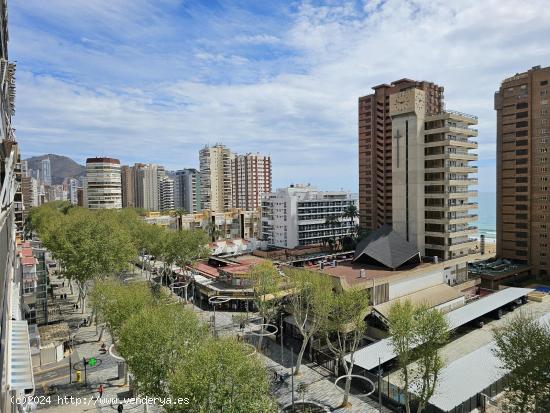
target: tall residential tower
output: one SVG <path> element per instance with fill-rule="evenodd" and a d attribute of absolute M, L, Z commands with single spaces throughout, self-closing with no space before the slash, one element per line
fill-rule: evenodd
<path fill-rule="evenodd" d="M 532 274 L 539 276 L 548 276 L 550 272 L 550 89 L 550 67 L 543 68 L 536 66 L 526 72 L 517 74 L 504 80 L 495 96 L 495 108 L 497 112 L 497 256 L 520 263 L 530 265 Z"/>
<path fill-rule="evenodd" d="M 387 84 L 382 84 L 374 87 L 374 93 L 359 98 L 359 203 L 360 225 L 365 229 L 371 231 L 376 229 L 385 224 L 392 225 L 392 121 L 390 115 L 390 96 L 394 93 L 414 87 L 425 92 L 426 96 L 426 113 L 431 114 L 439 113 L 444 109 L 443 98 L 443 88 L 431 82 L 403 79 Z"/>

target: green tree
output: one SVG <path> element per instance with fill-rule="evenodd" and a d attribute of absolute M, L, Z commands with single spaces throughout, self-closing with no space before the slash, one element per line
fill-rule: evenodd
<path fill-rule="evenodd" d="M 350 204 L 344 211 L 342 215 L 343 218 L 348 218 L 350 221 L 350 226 L 353 227 L 354 225 L 355 220 L 359 215 L 357 206 L 354 204 Z"/>
<path fill-rule="evenodd" d="M 325 220 L 325 224 L 331 228 L 331 238 L 329 238 L 328 242 L 331 249 L 336 249 L 337 244 L 337 240 L 336 233 L 335 231 L 336 227 L 340 225 L 340 222 L 338 217 L 334 215 L 328 215 Z"/>
<path fill-rule="evenodd" d="M 288 277 L 290 284 L 291 293 L 288 297 L 288 303 L 287 308 L 294 318 L 297 327 L 302 337 L 302 344 L 296 360 L 296 364 L 294 368 L 294 374 L 299 374 L 303 356 L 307 345 L 314 336 L 318 334 L 322 327 L 326 325 L 327 319 L 331 308 L 332 290 L 332 281 L 327 275 L 315 272 L 306 269 L 290 268 L 284 271 Z"/>
<path fill-rule="evenodd" d="M 331 306 L 325 332 L 328 347 L 334 354 L 344 370 L 347 376 L 351 376 L 354 366 L 354 354 L 358 347 L 365 333 L 366 325 L 365 320 L 368 310 L 368 294 L 365 290 L 355 289 L 349 289 L 334 295 L 331 301 Z M 348 406 L 351 383 L 351 377 L 347 377 L 346 379 L 342 406 Z M 345 355 L 349 355 L 350 359 L 349 364 L 345 359 Z"/>
<path fill-rule="evenodd" d="M 542 322 L 523 312 L 516 314 L 502 327 L 494 330 L 495 346 L 493 352 L 500 359 L 501 367 L 509 372 L 506 384 L 505 396 L 511 412 L 533 412 L 540 413 L 550 411 L 550 324 Z"/>
<path fill-rule="evenodd" d="M 136 380 L 136 390 L 140 394 L 152 397 L 169 397 L 167 385 L 169 376 L 175 373 L 179 359 L 193 357 L 193 352 L 198 346 L 202 345 L 208 335 L 207 331 L 192 311 L 183 309 L 177 304 L 147 306 L 130 316 L 124 323 L 121 330 L 120 340 L 117 344 L 117 350 L 126 361 Z"/>
<path fill-rule="evenodd" d="M 218 227 L 215 222 L 210 220 L 206 225 L 204 228 L 204 230 L 208 235 L 210 239 L 211 242 L 216 242 L 220 236 L 222 234 L 221 233 Z"/>
<path fill-rule="evenodd" d="M 127 319 L 134 314 L 138 313 L 145 308 L 149 308 L 154 305 L 156 301 L 151 292 L 147 283 L 133 283 L 125 285 L 118 281 L 113 279 L 106 279 L 99 282 L 96 282 L 91 292 L 91 303 L 99 318 L 105 322 L 115 340 L 121 336 L 121 331 Z"/>
<path fill-rule="evenodd" d="M 118 273 L 127 268 L 129 261 L 135 257 L 136 250 L 128 231 L 118 222 L 111 217 L 80 208 L 73 208 L 67 215 L 57 221 L 57 225 L 46 238 L 48 240 L 47 247 L 57 259 L 61 260 L 64 270 L 64 274 L 68 279 L 76 282 L 79 289 L 79 297 L 83 311 L 87 293 L 88 283 L 92 280 Z"/>
<path fill-rule="evenodd" d="M 449 326 L 445 316 L 438 310 L 423 304 L 415 306 L 408 300 L 397 302 L 391 306 L 389 316 L 389 327 L 390 339 L 397 358 L 400 371 L 404 386 L 404 402 L 407 413 L 411 412 L 411 395 L 416 393 L 418 405 L 417 413 L 424 410 L 437 385 L 439 374 L 444 365 L 438 349 L 447 342 Z"/>
<path fill-rule="evenodd" d="M 262 323 L 268 323 L 273 320 L 280 307 L 280 300 L 274 295 L 280 290 L 281 282 L 281 277 L 277 268 L 271 262 L 265 261 L 253 266 L 250 270 L 249 275 L 253 291 L 255 305 L 262 319 Z M 259 348 L 262 346 L 263 337 L 259 336 Z"/>
<path fill-rule="evenodd" d="M 190 398 L 190 403 L 185 406 L 167 406 L 167 412 L 184 412 L 197 413 L 216 412 L 239 413 L 243 412 L 252 413 L 274 413 L 278 411 L 276 404 L 269 395 L 269 383 L 266 370 L 258 358 L 250 354 L 250 349 L 233 338 L 214 339 L 210 338 L 195 349 L 192 357 L 184 357 L 180 359 L 168 380 L 169 394 L 174 398 Z"/>

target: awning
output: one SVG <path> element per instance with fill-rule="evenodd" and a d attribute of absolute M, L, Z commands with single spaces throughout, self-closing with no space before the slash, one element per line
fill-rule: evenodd
<path fill-rule="evenodd" d="M 535 289 L 510 287 L 487 296 L 450 312 L 445 315 L 449 324 L 451 331 L 469 322 L 478 318 L 531 293 Z M 390 338 L 386 338 L 366 347 L 356 351 L 354 357 L 355 361 L 355 365 L 364 369 L 370 370 L 378 366 L 379 362 L 382 364 L 396 358 Z M 345 357 L 349 363 L 349 355 Z"/>
<path fill-rule="evenodd" d="M 8 350 L 9 354 L 8 379 L 8 385 L 10 390 L 15 390 L 24 392 L 24 394 L 30 394 L 34 392 L 34 382 L 31 357 L 30 344 L 27 321 L 23 320 L 10 320 L 9 329 L 9 345 Z"/>

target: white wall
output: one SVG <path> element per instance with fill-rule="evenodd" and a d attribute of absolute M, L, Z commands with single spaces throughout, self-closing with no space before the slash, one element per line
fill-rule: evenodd
<path fill-rule="evenodd" d="M 390 300 L 422 290 L 442 283 L 444 279 L 443 276 L 443 268 L 441 268 L 430 270 L 429 268 L 426 273 L 422 273 L 417 276 L 412 276 L 395 283 L 390 283 L 389 290 L 389 300 Z"/>

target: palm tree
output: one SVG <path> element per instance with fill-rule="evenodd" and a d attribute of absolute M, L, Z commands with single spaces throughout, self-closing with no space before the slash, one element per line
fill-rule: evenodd
<path fill-rule="evenodd" d="M 216 225 L 214 221 L 210 221 L 205 225 L 205 230 L 212 242 L 216 242 L 217 240 L 220 235 L 220 231 Z"/>
<path fill-rule="evenodd" d="M 335 228 L 340 222 L 337 216 L 333 215 L 328 215 L 325 220 L 325 224 L 331 228 L 332 230 L 332 243 L 328 242 L 331 246 L 336 245 L 336 241 Z"/>
<path fill-rule="evenodd" d="M 187 215 L 187 211 L 185 209 L 181 208 L 177 208 L 177 209 L 170 211 L 170 215 L 176 217 L 177 219 L 177 226 L 178 230 L 182 230 L 183 218 L 184 215 Z"/>
<path fill-rule="evenodd" d="M 355 220 L 358 216 L 358 210 L 357 206 L 353 203 L 349 205 L 348 205 L 346 209 L 344 211 L 342 215 L 343 218 L 349 218 L 351 226 L 353 229 Z"/>

